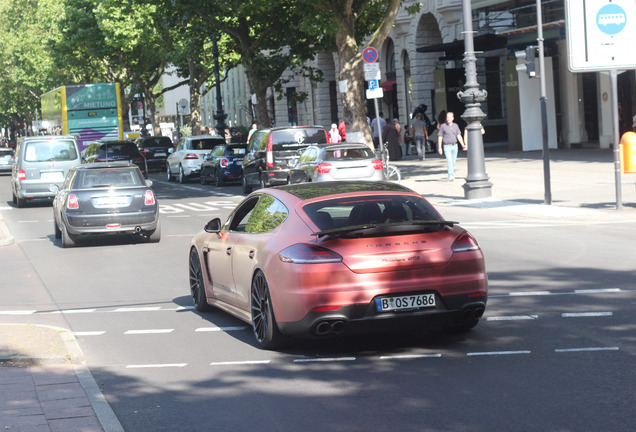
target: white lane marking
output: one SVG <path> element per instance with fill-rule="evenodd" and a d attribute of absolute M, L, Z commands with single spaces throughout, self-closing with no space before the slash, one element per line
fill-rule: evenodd
<path fill-rule="evenodd" d="M 174 363 L 172 364 L 156 364 L 134 365 L 127 365 L 126 368 L 131 368 L 129 369 L 136 368 L 170 368 L 177 367 L 179 368 L 187 366 L 187 363 Z"/>
<path fill-rule="evenodd" d="M 33 314 L 37 312 L 37 310 L 17 310 L 15 311 L 0 311 L 0 315 L 28 315 Z"/>
<path fill-rule="evenodd" d="M 141 307 L 135 308 L 131 307 L 127 307 L 125 308 L 118 308 L 112 311 L 113 312 L 137 312 L 156 311 L 161 310 L 161 307 Z"/>
<path fill-rule="evenodd" d="M 4 211 L 7 210 L 13 210 L 13 208 L 8 206 L 0 206 L 0 210 Z"/>
<path fill-rule="evenodd" d="M 619 350 L 619 347 L 588 347 L 586 348 L 582 348 L 560 349 L 555 349 L 556 354 L 557 353 L 576 352 L 584 352 L 605 351 L 615 351 Z"/>
<path fill-rule="evenodd" d="M 268 360 L 256 360 L 254 361 L 236 361 L 218 362 L 214 362 L 210 363 L 210 366 L 216 366 L 235 365 L 253 365 L 264 364 L 268 364 L 272 361 Z"/>
<path fill-rule="evenodd" d="M 522 350 L 518 351 L 504 351 L 482 352 L 471 352 L 467 353 L 467 356 L 485 356 L 506 355 L 531 354 L 531 350 Z"/>
<path fill-rule="evenodd" d="M 439 354 L 422 354 L 406 355 L 380 356 L 380 360 L 392 360 L 397 359 L 395 360 L 408 359 L 431 358 L 440 358 L 443 356 L 442 355 L 438 353 Z"/>
<path fill-rule="evenodd" d="M 40 221 L 38 220 L 19 220 L 18 223 L 40 223 Z"/>
<path fill-rule="evenodd" d="M 294 359 L 293 362 L 296 363 L 323 362 L 337 362 L 352 361 L 356 361 L 356 357 L 340 357 L 338 358 L 323 358 L 301 359 Z"/>
<path fill-rule="evenodd" d="M 538 296 L 551 295 L 552 293 L 548 291 L 535 291 L 533 292 L 517 292 L 507 294 L 510 296 Z"/>
<path fill-rule="evenodd" d="M 523 320 L 534 320 L 538 319 L 538 315 L 522 315 L 520 316 L 500 316 L 486 317 L 486 321 L 502 321 Z"/>
<path fill-rule="evenodd" d="M 148 329 L 146 330 L 129 330 L 124 333 L 126 335 L 149 334 L 163 334 L 170 333 L 174 331 L 174 329 Z"/>
<path fill-rule="evenodd" d="M 192 217 L 192 215 L 186 214 L 185 215 L 181 215 L 165 216 L 168 218 L 188 218 Z"/>
<path fill-rule="evenodd" d="M 197 332 L 218 332 L 239 331 L 247 329 L 247 326 L 230 326 L 228 327 L 210 327 L 198 328 L 193 331 Z"/>
<path fill-rule="evenodd" d="M 579 313 L 562 313 L 561 316 L 565 318 L 576 317 L 589 317 L 608 316 L 612 316 L 614 312 L 581 312 Z"/>
<path fill-rule="evenodd" d="M 574 293 L 576 294 L 580 294 L 601 293 L 610 293 L 621 292 L 621 288 L 608 288 L 604 289 L 595 289 L 575 290 Z"/>
<path fill-rule="evenodd" d="M 75 336 L 97 336 L 105 334 L 105 331 L 85 331 L 83 332 L 73 332 L 72 334 Z"/>
<path fill-rule="evenodd" d="M 92 313 L 96 311 L 96 309 L 67 309 L 65 310 L 53 311 L 52 314 L 75 314 L 88 313 Z"/>

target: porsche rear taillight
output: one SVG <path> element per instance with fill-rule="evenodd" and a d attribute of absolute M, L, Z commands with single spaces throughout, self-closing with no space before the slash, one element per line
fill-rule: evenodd
<path fill-rule="evenodd" d="M 383 164 L 381 160 L 377 159 L 373 161 L 372 160 L 372 165 L 375 170 L 382 170 L 383 168 Z"/>
<path fill-rule="evenodd" d="M 331 250 L 315 245 L 301 243 L 289 247 L 278 253 L 278 256 L 280 260 L 286 263 L 307 264 L 332 263 L 342 262 L 343 259 L 341 255 Z"/>
<path fill-rule="evenodd" d="M 270 133 L 268 138 L 268 142 L 266 152 L 266 160 L 267 166 L 271 168 L 272 167 L 274 166 L 273 155 L 273 137 L 271 133 Z"/>
<path fill-rule="evenodd" d="M 26 174 L 24 170 L 19 170 L 18 173 L 18 180 L 26 180 Z"/>
<path fill-rule="evenodd" d="M 222 159 L 221 157 L 220 164 L 221 168 L 227 168 L 228 166 L 228 159 L 224 157 Z"/>
<path fill-rule="evenodd" d="M 185 155 L 184 159 L 198 159 L 198 155 L 194 153 L 189 153 Z"/>
<path fill-rule="evenodd" d="M 67 208 L 70 209 L 77 209 L 79 208 L 79 204 L 77 196 L 74 194 L 69 194 L 67 201 Z"/>
<path fill-rule="evenodd" d="M 316 171 L 321 174 L 324 174 L 329 173 L 332 167 L 330 164 L 326 163 L 321 163 L 316 166 Z"/>
<path fill-rule="evenodd" d="M 480 248 L 476 240 L 467 232 L 463 232 L 463 233 L 459 235 L 452 245 L 451 248 L 453 252 L 458 252 L 475 251 L 480 249 Z"/>
<path fill-rule="evenodd" d="M 145 193 L 144 198 L 144 205 L 154 205 L 155 203 L 155 198 L 153 193 L 151 190 L 147 190 Z"/>

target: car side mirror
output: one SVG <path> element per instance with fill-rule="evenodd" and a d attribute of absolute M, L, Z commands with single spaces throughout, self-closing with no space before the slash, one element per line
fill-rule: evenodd
<path fill-rule="evenodd" d="M 174 148 L 169 148 L 168 151 L 169 155 L 170 154 L 174 153 Z"/>
<path fill-rule="evenodd" d="M 204 228 L 205 232 L 212 233 L 218 233 L 221 229 L 221 222 L 220 218 L 214 218 L 207 223 Z"/>

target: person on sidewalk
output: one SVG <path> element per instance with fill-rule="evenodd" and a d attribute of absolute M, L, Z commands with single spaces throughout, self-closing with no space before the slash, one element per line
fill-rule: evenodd
<path fill-rule="evenodd" d="M 373 139 L 376 151 L 381 149 L 380 137 L 379 134 L 381 129 L 383 131 L 386 125 L 386 121 L 385 121 L 383 112 L 379 112 L 379 116 L 375 118 L 371 121 L 371 127 L 373 135 Z M 379 128 L 378 125 L 378 117 L 379 119 Z"/>
<path fill-rule="evenodd" d="M 395 125 L 390 122 L 387 122 L 385 127 L 383 130 L 383 142 L 387 142 L 388 144 L 389 159 L 395 161 L 402 159 L 402 155 L 400 143 L 400 137 Z"/>
<path fill-rule="evenodd" d="M 422 118 L 421 113 L 417 113 L 415 119 L 412 123 L 411 132 L 411 136 L 415 142 L 417 154 L 420 160 L 424 160 L 426 153 L 426 142 L 428 139 L 428 133 L 426 123 Z"/>
<path fill-rule="evenodd" d="M 438 140 L 438 151 L 440 155 L 444 154 L 447 161 L 448 177 L 449 181 L 454 181 L 454 171 L 458 150 L 458 143 L 460 143 L 464 151 L 467 149 L 465 144 L 459 126 L 454 122 L 454 116 L 453 112 L 448 112 L 446 115 L 446 122 L 440 126 Z"/>
<path fill-rule="evenodd" d="M 332 143 L 340 143 L 342 139 L 340 134 L 336 123 L 333 123 L 329 132 L 329 136 L 331 144 Z"/>

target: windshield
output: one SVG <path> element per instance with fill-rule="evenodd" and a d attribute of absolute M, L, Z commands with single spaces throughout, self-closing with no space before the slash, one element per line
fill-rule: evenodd
<path fill-rule="evenodd" d="M 371 196 L 333 199 L 311 203 L 304 206 L 303 210 L 318 227 L 322 231 L 335 233 L 340 235 L 355 231 L 348 228 L 376 228 L 380 226 L 387 226 L 402 225 L 407 226 L 411 231 L 415 225 L 417 230 L 437 230 L 441 228 L 444 221 L 434 208 L 424 199 L 414 196 L 398 196 L 377 195 Z"/>
<path fill-rule="evenodd" d="M 70 161 L 74 160 L 78 157 L 74 141 L 70 140 L 59 140 L 55 139 L 53 140 L 31 141 L 25 142 L 24 160 L 28 162 L 66 161 Z"/>
<path fill-rule="evenodd" d="M 130 186 L 137 187 L 145 185 L 143 178 L 137 168 L 126 167 L 124 168 L 111 168 L 84 170 L 78 172 L 75 189 L 97 188 L 96 187 L 116 186 L 123 187 Z"/>

